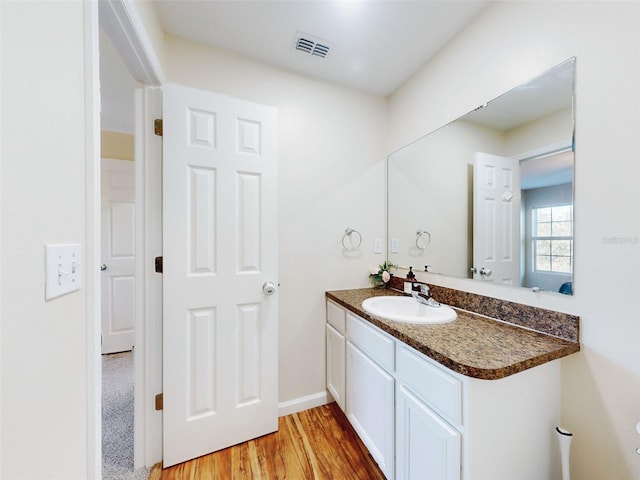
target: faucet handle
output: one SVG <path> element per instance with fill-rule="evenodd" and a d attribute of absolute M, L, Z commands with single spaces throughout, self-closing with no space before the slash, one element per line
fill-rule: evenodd
<path fill-rule="evenodd" d="M 429 286 L 425 284 L 421 284 L 420 286 L 420 290 L 422 294 L 429 296 L 430 294 L 430 290 Z"/>

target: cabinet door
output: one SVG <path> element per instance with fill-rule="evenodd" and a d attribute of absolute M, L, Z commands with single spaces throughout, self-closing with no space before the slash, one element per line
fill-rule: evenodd
<path fill-rule="evenodd" d="M 346 341 L 344 336 L 329 324 L 327 324 L 326 349 L 326 373 L 327 389 L 344 412 L 345 409 L 345 355 Z"/>
<path fill-rule="evenodd" d="M 403 385 L 399 385 L 396 397 L 397 406 L 396 431 L 397 450 L 396 463 L 396 480 L 460 480 L 460 446 L 461 442 L 460 433 L 447 423 Z"/>
<path fill-rule="evenodd" d="M 385 475 L 389 479 L 393 478 L 394 468 L 394 378 L 355 346 L 347 340 L 346 397 L 346 409 L 347 416 L 354 428 Z"/>

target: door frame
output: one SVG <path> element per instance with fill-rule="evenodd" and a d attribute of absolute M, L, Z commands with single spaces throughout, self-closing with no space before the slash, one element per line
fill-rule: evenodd
<path fill-rule="evenodd" d="M 83 0 L 84 11 L 85 125 L 86 243 L 86 265 L 87 367 L 87 479 L 102 479 L 101 359 L 100 336 L 100 253 L 100 123 L 99 32 L 100 26 L 120 40 L 114 45 L 136 79 L 140 82 L 136 89 L 135 113 L 136 119 L 136 254 L 136 278 L 140 279 L 136 293 L 136 347 L 134 351 L 136 384 L 135 407 L 135 440 L 134 444 L 135 468 L 145 465 L 150 466 L 158 461 L 161 439 L 157 432 L 161 428 L 161 416 L 154 414 L 151 398 L 158 392 L 152 378 L 161 374 L 161 363 L 156 362 L 161 356 L 161 344 L 154 344 L 154 334 L 158 327 L 145 315 L 158 299 L 157 282 L 148 282 L 149 265 L 144 261 L 150 255 L 148 239 L 152 239 L 150 222 L 144 223 L 145 214 L 161 207 L 149 193 L 162 187 L 152 183 L 154 176 L 145 166 L 153 164 L 151 155 L 158 153 L 157 146 L 148 136 L 146 116 L 153 113 L 152 105 L 160 93 L 150 91 L 149 86 L 159 86 L 162 82 L 162 72 L 158 58 L 135 5 L 124 0 L 106 0 L 99 2 Z"/>
<path fill-rule="evenodd" d="M 134 468 L 145 466 L 150 467 L 162 460 L 162 411 L 155 411 L 155 395 L 162 392 L 162 275 L 153 272 L 154 258 L 162 255 L 162 139 L 153 133 L 152 119 L 162 117 L 162 94 L 160 89 L 140 84 L 136 86 L 135 97 L 136 109 L 135 136 L 136 177 L 136 263 L 135 272 L 137 285 L 136 294 L 136 318 L 134 360 L 135 370 L 134 419 Z"/>

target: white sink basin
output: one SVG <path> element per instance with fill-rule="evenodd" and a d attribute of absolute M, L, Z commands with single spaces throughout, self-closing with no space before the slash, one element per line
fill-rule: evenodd
<path fill-rule="evenodd" d="M 434 307 L 423 304 L 411 297 L 391 296 L 380 296 L 367 299 L 362 303 L 363 309 L 371 315 L 386 319 L 400 322 L 426 324 L 434 324 L 451 322 L 457 318 L 457 314 L 451 307 L 444 305 L 438 307 Z"/>

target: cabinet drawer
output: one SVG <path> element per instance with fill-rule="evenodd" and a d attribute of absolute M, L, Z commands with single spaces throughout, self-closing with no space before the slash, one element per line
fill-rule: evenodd
<path fill-rule="evenodd" d="M 394 372 L 394 368 L 395 340 L 378 329 L 367 324 L 367 322 L 347 311 L 347 336 L 350 341 L 357 346 L 381 366 L 390 372 Z"/>
<path fill-rule="evenodd" d="M 447 420 L 456 425 L 462 425 L 462 382 L 458 379 L 432 364 L 412 351 L 404 347 L 399 347 L 396 361 L 397 373 L 396 377 L 419 397 Z"/>
<path fill-rule="evenodd" d="M 326 308 L 327 322 L 340 332 L 340 333 L 345 334 L 346 330 L 346 321 L 345 314 L 346 312 L 344 308 L 329 300 L 327 300 L 326 304 Z"/>

